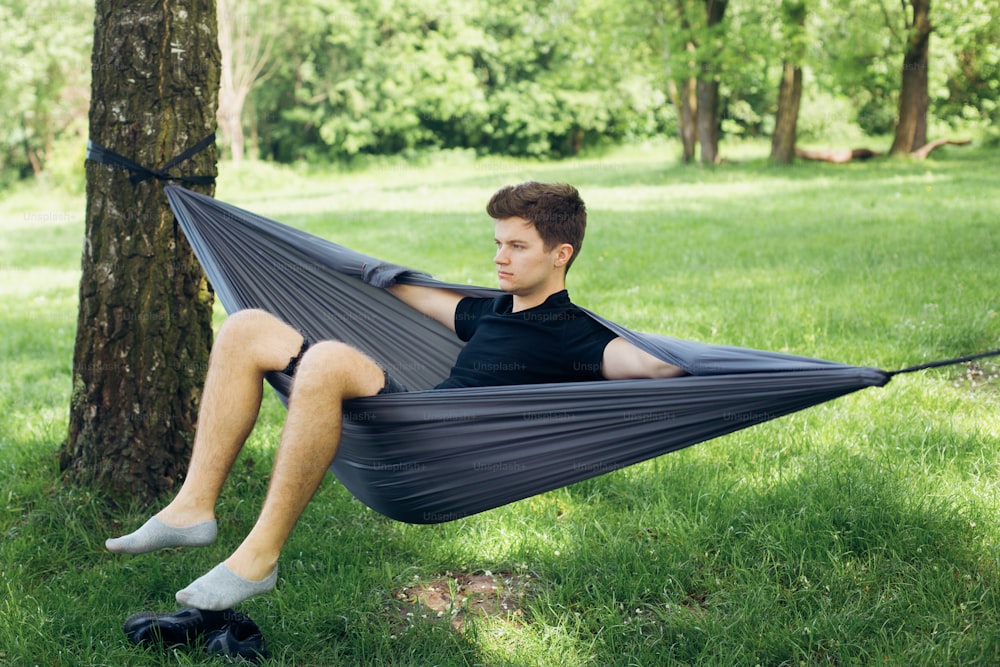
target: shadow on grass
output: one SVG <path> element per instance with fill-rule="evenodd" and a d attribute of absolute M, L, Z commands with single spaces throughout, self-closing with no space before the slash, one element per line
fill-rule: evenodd
<path fill-rule="evenodd" d="M 605 484 L 599 499 L 585 483 L 568 491 L 585 504 L 600 504 L 602 531 L 584 522 L 568 526 L 572 546 L 538 570 L 540 579 L 554 582 L 538 605 L 542 616 L 554 617 L 559 609 L 586 610 L 593 619 L 579 628 L 597 664 L 613 664 L 624 657 L 641 664 L 654 657 L 683 664 L 743 664 L 796 664 L 864 664 L 887 655 L 890 664 L 971 664 L 1000 652 L 996 561 L 982 543 L 984 517 L 944 496 L 929 495 L 911 487 L 903 476 L 873 459 L 835 455 L 762 486 L 718 483 L 711 465 L 688 463 L 664 477 L 640 472 L 621 484 Z M 608 645 L 601 640 L 608 628 L 619 628 L 632 639 Z M 688 499 L 681 510 L 674 503 L 679 497 Z"/>

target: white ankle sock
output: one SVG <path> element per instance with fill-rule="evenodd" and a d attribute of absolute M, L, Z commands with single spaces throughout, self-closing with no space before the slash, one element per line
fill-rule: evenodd
<path fill-rule="evenodd" d="M 142 527 L 130 534 L 116 538 L 109 538 L 106 542 L 106 547 L 110 552 L 140 554 L 164 548 L 184 546 L 205 546 L 214 542 L 217 534 L 217 524 L 214 519 L 185 527 L 173 527 L 152 516 Z"/>
<path fill-rule="evenodd" d="M 277 566 L 264 580 L 258 581 L 248 580 L 235 573 L 224 563 L 220 564 L 176 594 L 177 601 L 185 606 L 209 610 L 226 610 L 256 595 L 268 592 L 274 588 L 277 580 Z"/>

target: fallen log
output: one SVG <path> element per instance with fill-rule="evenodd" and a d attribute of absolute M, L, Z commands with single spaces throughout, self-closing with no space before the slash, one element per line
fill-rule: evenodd
<path fill-rule="evenodd" d="M 807 160 L 821 161 L 840 164 L 855 161 L 861 161 L 883 156 L 885 154 L 867 148 L 812 150 L 796 148 L 795 153 L 796 157 Z M 969 145 L 972 140 L 957 140 L 942 138 L 928 143 L 908 154 L 917 159 L 926 159 L 931 152 L 944 145 Z"/>
<path fill-rule="evenodd" d="M 884 154 L 866 148 L 850 149 L 843 149 L 811 150 L 796 148 L 795 151 L 796 156 L 803 159 L 836 163 L 843 163 L 850 162 L 854 160 L 865 160 L 880 156 Z"/>
<path fill-rule="evenodd" d="M 967 145 L 971 143 L 971 140 L 954 140 L 942 138 L 928 143 L 920 148 L 910 152 L 910 156 L 920 159 L 924 159 L 934 150 L 943 145 Z"/>

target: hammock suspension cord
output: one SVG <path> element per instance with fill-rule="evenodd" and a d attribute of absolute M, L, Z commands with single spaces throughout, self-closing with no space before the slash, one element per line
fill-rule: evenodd
<path fill-rule="evenodd" d="M 215 133 L 212 133 L 167 162 L 159 169 L 148 168 L 88 139 L 86 159 L 94 162 L 128 170 L 133 172 L 129 179 L 133 186 L 150 179 L 155 179 L 163 181 L 175 181 L 198 185 L 208 185 L 214 183 L 215 178 L 211 176 L 200 176 L 172 175 L 167 171 L 175 166 L 189 159 L 215 142 Z"/>
<path fill-rule="evenodd" d="M 1000 349 L 994 350 L 961 357 L 925 363 L 887 372 L 890 377 L 902 374 L 910 373 L 922 370 L 941 367 L 963 363 L 994 356 L 1000 356 Z"/>

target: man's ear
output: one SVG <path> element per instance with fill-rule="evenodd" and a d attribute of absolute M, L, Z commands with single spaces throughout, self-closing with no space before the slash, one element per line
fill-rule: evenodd
<path fill-rule="evenodd" d="M 562 267 L 566 266 L 575 253 L 574 248 L 571 244 L 563 243 L 558 246 L 555 257 L 556 267 Z"/>

